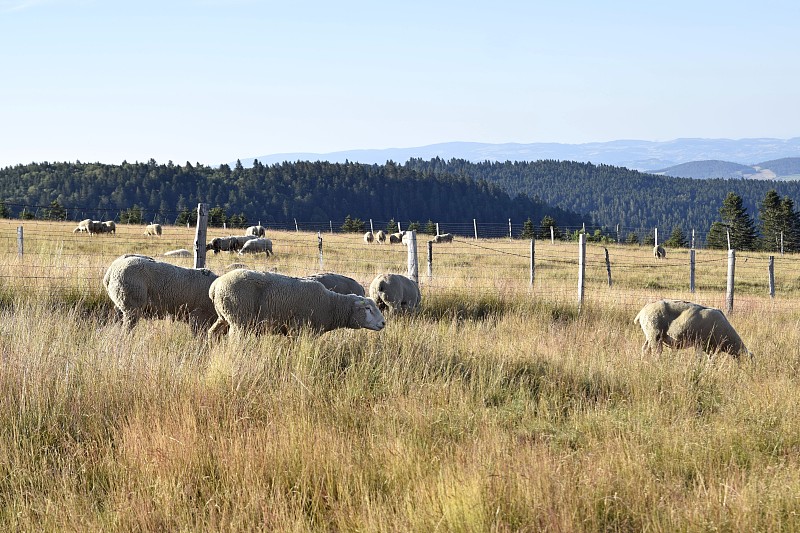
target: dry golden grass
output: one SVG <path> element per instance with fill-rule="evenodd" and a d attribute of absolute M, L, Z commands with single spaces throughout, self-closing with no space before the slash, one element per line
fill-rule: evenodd
<path fill-rule="evenodd" d="M 119 227 L 117 237 L 72 235 L 72 226 L 25 222 L 25 255 L 16 255 L 16 221 L 4 221 L 0 232 L 0 390 L 0 529 L 13 531 L 792 531 L 800 529 L 800 422 L 797 383 L 800 372 L 800 306 L 796 257 L 776 258 L 778 295 L 773 302 L 766 294 L 766 255 L 739 254 L 736 301 L 731 320 L 757 357 L 752 361 L 697 357 L 693 351 L 667 351 L 659 358 L 641 358 L 642 333 L 631 321 L 642 304 L 658 297 L 685 297 L 713 305 L 724 304 L 726 254 L 698 250 L 697 294 L 689 294 L 686 251 L 669 250 L 667 261 L 657 265 L 646 248 L 609 246 L 614 286 L 608 289 L 602 247 L 590 245 L 586 303 L 577 312 L 577 245 L 536 242 L 537 268 L 533 290 L 528 287 L 528 242 L 465 240 L 434 248 L 433 279 L 427 279 L 425 238 L 419 240 L 423 308 L 415 317 L 391 317 L 383 332 L 340 330 L 317 337 L 250 337 L 209 347 L 184 324 L 170 320 L 144 321 L 129 333 L 113 320 L 100 281 L 108 263 L 123 252 L 157 255 L 169 249 L 191 248 L 193 231 L 168 226 L 161 239 L 143 237 L 143 227 Z M 349 274 L 365 284 L 379 271 L 405 271 L 404 248 L 362 244 L 360 236 L 324 234 L 323 268 Z M 316 234 L 268 232 L 277 255 L 244 258 L 247 265 L 301 275 L 320 269 Z M 208 257 L 208 267 L 220 272 L 240 257 L 223 254 Z"/>

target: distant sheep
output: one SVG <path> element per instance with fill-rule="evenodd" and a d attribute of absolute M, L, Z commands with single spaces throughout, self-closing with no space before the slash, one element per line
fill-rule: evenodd
<path fill-rule="evenodd" d="M 210 326 L 216 319 L 216 313 L 208 294 L 209 287 L 218 276 L 209 270 L 185 268 L 140 255 L 123 255 L 111 263 L 104 276 L 103 283 L 112 301 L 121 313 L 126 327 L 132 328 L 140 318 L 160 318 L 171 316 L 189 323 L 196 334 L 202 328 Z"/>
<path fill-rule="evenodd" d="M 192 257 L 193 253 L 186 249 L 179 249 L 175 250 L 169 251 L 163 253 L 163 256 L 170 257 L 174 257 L 183 258 Z"/>
<path fill-rule="evenodd" d="M 415 312 L 421 301 L 421 294 L 417 283 L 405 276 L 398 274 L 383 274 L 377 276 L 371 283 L 369 289 L 370 297 L 375 300 L 378 306 L 382 311 L 388 309 L 394 312 Z"/>
<path fill-rule="evenodd" d="M 349 277 L 340 274 L 329 272 L 304 277 L 303 279 L 315 280 L 323 284 L 329 290 L 342 294 L 355 294 L 359 296 L 365 296 L 365 289 L 359 282 Z"/>
<path fill-rule="evenodd" d="M 691 302 L 676 300 L 661 300 L 645 305 L 633 321 L 641 326 L 645 337 L 645 342 L 641 349 L 643 354 L 652 353 L 661 354 L 663 344 L 675 349 L 682 349 L 692 347 L 710 354 L 717 352 L 725 352 L 737 357 L 743 354 L 752 355 L 720 309 L 710 308 Z"/>
<path fill-rule="evenodd" d="M 245 235 L 243 236 L 238 236 L 220 237 L 212 239 L 206 246 L 206 250 L 213 250 L 215 254 L 219 253 L 221 251 L 235 252 L 241 250 L 246 242 L 258 238 L 251 235 Z"/>
<path fill-rule="evenodd" d="M 654 257 L 658 259 L 662 259 L 666 257 L 666 252 L 663 246 L 659 245 L 653 247 L 653 253 Z"/>
<path fill-rule="evenodd" d="M 365 243 L 369 244 L 373 243 L 374 239 L 374 234 L 370 231 L 369 231 L 364 234 L 363 238 L 365 242 Z"/>
<path fill-rule="evenodd" d="M 85 219 L 85 220 L 80 221 L 77 226 L 73 231 L 73 233 L 83 232 L 88 233 L 89 233 L 89 227 L 93 220 L 89 219 Z"/>
<path fill-rule="evenodd" d="M 389 234 L 389 243 L 392 244 L 397 244 L 402 243 L 403 235 L 404 237 L 404 232 L 399 232 L 395 233 Z"/>
<path fill-rule="evenodd" d="M 248 253 L 264 253 L 268 256 L 272 255 L 272 242 L 270 239 L 262 238 L 254 238 L 243 243 L 243 245 L 238 253 L 241 255 Z"/>
<path fill-rule="evenodd" d="M 436 243 L 451 243 L 453 240 L 453 235 L 450 233 L 446 233 L 444 234 L 440 234 L 435 236 L 433 240 Z"/>
<path fill-rule="evenodd" d="M 88 233 L 92 235 L 103 233 L 105 230 L 103 222 L 95 220 L 91 220 L 87 225 Z"/>
<path fill-rule="evenodd" d="M 251 226 L 246 229 L 245 235 L 250 236 L 260 237 L 264 237 L 266 233 L 266 229 L 260 225 L 255 226 Z"/>
<path fill-rule="evenodd" d="M 240 269 L 226 273 L 212 283 L 208 292 L 219 317 L 209 331 L 209 338 L 216 338 L 229 328 L 232 335 L 237 335 L 251 330 L 254 334 L 271 333 L 287 333 L 307 327 L 318 334 L 340 328 L 380 330 L 385 326 L 384 317 L 373 300 L 352 294 L 346 295 L 330 291 L 317 281 L 286 276 L 281 274 Z"/>
<path fill-rule="evenodd" d="M 378 243 L 383 244 L 386 242 L 386 234 L 383 230 L 379 230 L 376 234 L 375 237 L 378 242 Z"/>
<path fill-rule="evenodd" d="M 116 230 L 116 226 L 115 222 L 113 220 L 109 221 L 106 221 L 102 222 L 101 229 L 101 233 L 110 233 L 115 235 Z"/>
<path fill-rule="evenodd" d="M 145 230 L 144 235 L 149 236 L 162 236 L 162 225 L 155 223 L 154 224 L 150 224 L 146 226 Z"/>

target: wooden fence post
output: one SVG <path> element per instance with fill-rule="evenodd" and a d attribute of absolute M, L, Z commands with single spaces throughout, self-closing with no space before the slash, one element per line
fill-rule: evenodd
<path fill-rule="evenodd" d="M 609 287 L 612 287 L 612 281 L 611 268 L 608 249 L 604 247 L 605 256 L 605 260 L 607 272 L 608 284 Z"/>
<path fill-rule="evenodd" d="M 551 244 L 554 244 L 554 229 L 552 225 L 550 226 L 550 230 Z"/>
<path fill-rule="evenodd" d="M 417 284 L 419 283 L 418 264 L 417 251 L 416 230 L 407 231 L 403 238 L 408 248 L 407 267 L 408 273 L 408 277 L 414 280 Z"/>
<path fill-rule="evenodd" d="M 205 268 L 206 254 L 207 223 L 208 221 L 208 208 L 206 203 L 199 203 L 197 209 L 197 223 L 194 244 L 194 268 L 198 269 Z"/>
<path fill-rule="evenodd" d="M 731 248 L 728 252 L 727 286 L 726 295 L 726 308 L 728 314 L 732 313 L 734 300 L 734 287 L 735 265 L 735 250 Z"/>
<path fill-rule="evenodd" d="M 695 231 L 696 230 L 692 229 L 691 238 L 691 249 L 694 250 L 695 248 Z"/>
<path fill-rule="evenodd" d="M 532 289 L 534 284 L 535 270 L 535 260 L 534 262 L 535 254 L 535 239 L 531 239 L 530 248 L 530 280 L 529 284 Z"/>
<path fill-rule="evenodd" d="M 296 218 L 294 218 L 295 228 L 296 228 L 296 232 L 299 232 L 299 229 L 298 224 Z"/>
<path fill-rule="evenodd" d="M 371 218 L 370 220 L 370 232 L 372 232 L 374 234 L 373 220 Z"/>
<path fill-rule="evenodd" d="M 333 232 L 332 221 L 330 220 L 329 219 L 330 233 L 333 234 Z"/>
<path fill-rule="evenodd" d="M 693 293 L 695 292 L 695 250 L 693 247 L 690 251 L 690 292 Z"/>
<path fill-rule="evenodd" d="M 427 265 L 428 275 L 429 281 L 432 277 L 432 259 L 433 241 L 428 239 L 427 244 Z"/>
<path fill-rule="evenodd" d="M 657 247 L 659 243 L 658 238 L 658 229 L 656 226 L 654 229 L 654 246 L 656 246 Z"/>
<path fill-rule="evenodd" d="M 511 218 L 509 218 L 508 221 L 509 235 L 509 239 L 512 239 L 512 225 Z"/>
<path fill-rule="evenodd" d="M 474 233 L 474 237 L 476 241 L 478 238 L 477 224 L 476 219 L 473 219 Z"/>
<path fill-rule="evenodd" d="M 321 232 L 319 230 L 318 233 L 318 242 L 319 264 L 319 269 L 323 271 L 323 240 L 321 236 Z"/>
<path fill-rule="evenodd" d="M 769 258 L 768 270 L 769 280 L 769 294 L 772 299 L 774 299 L 775 293 L 774 268 L 774 256 L 770 255 Z"/>
<path fill-rule="evenodd" d="M 17 231 L 17 243 L 18 253 L 19 257 L 23 257 L 24 253 L 23 226 L 18 226 Z"/>
<path fill-rule="evenodd" d="M 439 224 L 437 221 L 436 223 L 436 234 L 438 235 L 442 234 L 440 232 L 439 226 Z"/>
<path fill-rule="evenodd" d="M 579 233 L 579 257 L 578 280 L 578 306 L 580 311 L 584 299 L 585 277 L 586 242 L 586 237 L 585 233 Z"/>

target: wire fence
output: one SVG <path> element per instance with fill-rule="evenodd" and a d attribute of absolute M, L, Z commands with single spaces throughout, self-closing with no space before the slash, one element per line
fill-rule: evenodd
<path fill-rule="evenodd" d="M 6 220 L 0 227 L 0 287 L 11 287 L 41 294 L 54 291 L 102 291 L 102 276 L 112 260 L 125 253 L 144 254 L 187 267 L 193 266 L 195 227 L 165 226 L 161 237 L 145 236 L 144 225 L 117 224 L 116 233 L 95 235 L 73 232 L 74 223 L 33 220 Z M 462 288 L 475 293 L 523 294 L 527 297 L 571 301 L 578 299 L 579 248 L 577 242 L 536 240 L 531 261 L 531 240 L 502 237 L 456 237 L 451 243 L 428 243 L 432 236 L 417 234 L 418 277 L 423 294 Z M 589 301 L 613 301 L 633 308 L 659 297 L 679 297 L 718 307 L 725 306 L 728 261 L 727 250 L 695 250 L 695 293 L 690 293 L 690 249 L 668 247 L 666 258 L 656 259 L 650 246 L 587 243 L 585 259 L 585 295 Z M 401 244 L 366 243 L 361 234 L 290 229 L 267 226 L 267 237 L 273 241 L 273 256 L 208 252 L 206 267 L 220 274 L 235 266 L 276 271 L 292 275 L 307 275 L 323 271 L 334 271 L 352 277 L 367 287 L 376 275 L 387 272 L 407 273 L 408 248 Z M 773 262 L 775 297 L 769 298 L 769 254 L 743 252 L 736 255 L 735 285 L 737 308 L 747 308 L 747 301 L 767 301 L 790 309 L 800 290 L 800 262 L 795 255 L 774 255 Z M 207 240 L 243 232 L 210 226 Z M 184 257 L 164 255 L 175 250 L 184 250 Z"/>

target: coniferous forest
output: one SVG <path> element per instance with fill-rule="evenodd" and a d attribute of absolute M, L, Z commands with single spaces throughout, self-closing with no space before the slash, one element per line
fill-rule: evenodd
<path fill-rule="evenodd" d="M 126 163 L 115 165 L 95 163 L 33 163 L 0 169 L 0 216 L 28 218 L 113 218 L 133 221 L 132 212 L 147 220 L 181 224 L 201 201 L 225 215 L 232 226 L 258 221 L 267 224 L 286 224 L 294 220 L 313 222 L 342 221 L 348 218 L 409 221 L 471 222 L 472 217 L 486 223 L 504 223 L 509 217 L 520 222 L 530 219 L 538 226 L 541 220 L 553 221 L 561 228 L 601 228 L 610 233 L 619 225 L 621 241 L 629 231 L 648 231 L 657 226 L 664 236 L 674 233 L 678 243 L 694 228 L 700 241 L 716 247 L 728 228 L 752 225 L 752 238 L 745 239 L 746 247 L 770 248 L 783 231 L 786 243 L 800 242 L 800 219 L 794 207 L 800 197 L 800 182 L 679 178 L 649 174 L 618 167 L 566 161 L 541 160 L 536 162 L 474 163 L 465 160 L 436 158 L 429 160 L 413 159 L 402 165 L 390 161 L 383 165 L 351 163 L 301 162 L 264 165 L 255 160 L 252 167 L 221 165 L 217 168 L 196 164 Z"/>

